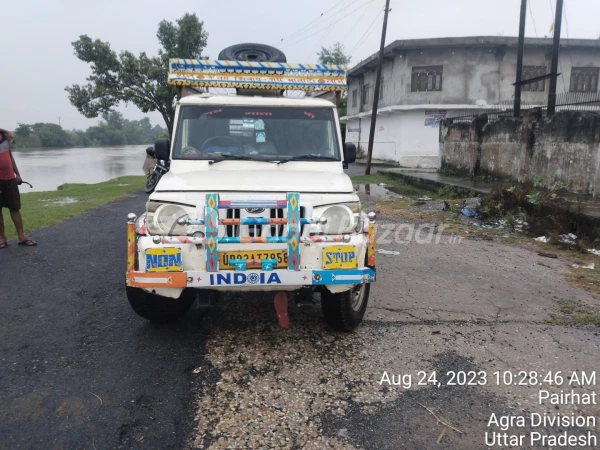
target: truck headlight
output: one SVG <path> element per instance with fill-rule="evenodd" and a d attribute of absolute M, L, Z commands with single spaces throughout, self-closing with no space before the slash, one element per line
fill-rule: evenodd
<path fill-rule="evenodd" d="M 189 235 L 200 230 L 201 226 L 181 225 L 177 223 L 178 219 L 183 218 L 188 219 L 190 215 L 194 215 L 194 208 L 171 204 L 163 204 L 155 202 L 148 202 L 146 206 L 146 228 L 149 234 L 154 235 L 172 235 L 176 236 L 183 235 Z"/>
<path fill-rule="evenodd" d="M 328 221 L 324 224 L 320 224 L 312 227 L 311 232 L 327 234 L 344 234 L 356 232 L 357 228 L 360 228 L 360 202 L 355 202 L 351 203 L 346 203 L 314 208 L 313 213 L 313 217 L 318 218 L 324 218 Z"/>

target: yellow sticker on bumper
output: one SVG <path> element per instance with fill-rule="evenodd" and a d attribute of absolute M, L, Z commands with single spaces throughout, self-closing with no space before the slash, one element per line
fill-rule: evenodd
<path fill-rule="evenodd" d="M 181 249 L 177 248 L 152 248 L 146 250 L 145 257 L 146 257 L 145 266 L 146 272 L 177 272 L 183 270 L 181 254 Z"/>
<path fill-rule="evenodd" d="M 357 268 L 357 257 L 356 248 L 351 245 L 343 245 L 341 246 L 337 246 L 327 247 L 323 249 L 323 269 L 336 269 Z"/>

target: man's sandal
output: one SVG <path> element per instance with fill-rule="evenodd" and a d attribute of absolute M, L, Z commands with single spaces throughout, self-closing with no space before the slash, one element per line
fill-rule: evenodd
<path fill-rule="evenodd" d="M 38 244 L 30 239 L 26 239 L 25 241 L 18 242 L 18 245 L 21 246 L 35 246 Z"/>
<path fill-rule="evenodd" d="M 0 249 L 5 249 L 8 245 L 8 243 L 6 242 L 0 242 Z"/>

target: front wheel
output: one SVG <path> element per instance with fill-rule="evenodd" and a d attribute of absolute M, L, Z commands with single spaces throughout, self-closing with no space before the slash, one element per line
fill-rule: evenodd
<path fill-rule="evenodd" d="M 149 293 L 139 288 L 127 287 L 126 291 L 129 303 L 134 312 L 143 318 L 156 323 L 164 323 L 173 321 L 184 316 L 190 308 L 194 302 L 194 297 L 184 291 L 179 298 L 175 299 L 161 296 Z"/>
<path fill-rule="evenodd" d="M 361 284 L 353 287 L 351 290 L 334 294 L 326 290 L 322 292 L 321 297 L 322 309 L 325 319 L 332 328 L 343 331 L 353 331 L 362 321 L 367 307 L 370 290 L 370 284 Z"/>

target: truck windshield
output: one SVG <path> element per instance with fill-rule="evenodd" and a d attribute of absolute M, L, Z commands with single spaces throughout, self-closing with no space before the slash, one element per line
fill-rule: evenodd
<path fill-rule="evenodd" d="M 173 154 L 173 159 L 212 160 L 234 159 L 272 161 L 282 161 L 292 159 L 316 161 L 340 161 L 340 155 L 333 110 L 325 108 L 279 107 L 219 106 L 203 106 L 185 105 L 180 108 Z"/>

